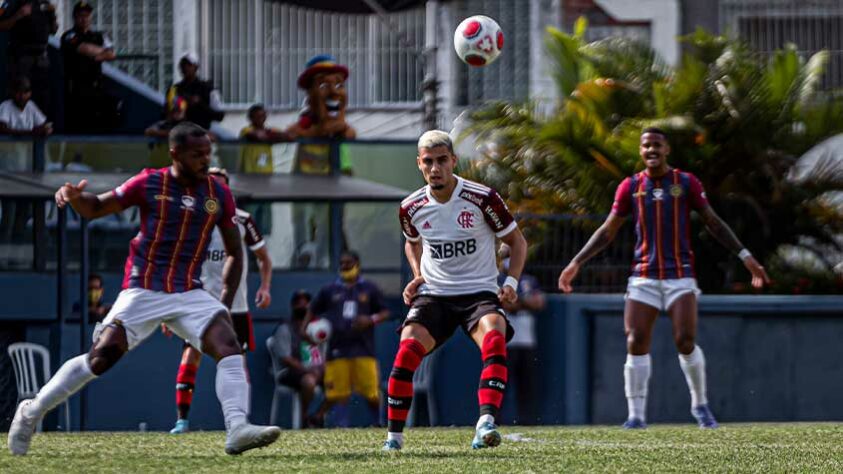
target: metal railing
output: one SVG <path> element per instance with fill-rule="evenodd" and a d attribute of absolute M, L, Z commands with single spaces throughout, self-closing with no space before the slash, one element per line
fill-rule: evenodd
<path fill-rule="evenodd" d="M 823 89 L 829 90 L 843 87 L 843 2 L 836 0 L 721 0 L 719 13 L 720 21 L 720 31 L 743 39 L 755 50 L 768 55 L 790 43 L 794 43 L 802 56 L 806 58 L 821 50 L 828 50 L 830 56 L 822 84 Z"/>
<path fill-rule="evenodd" d="M 307 60 L 318 54 L 332 54 L 352 72 L 347 83 L 350 107 L 419 106 L 421 99 L 422 64 L 420 52 L 424 45 L 425 7 L 387 14 L 391 22 L 397 26 L 399 31 L 392 30 L 375 15 L 341 14 L 314 10 L 266 0 L 206 0 L 201 3 L 200 13 L 201 49 L 209 76 L 214 82 L 227 106 L 241 109 L 259 101 L 273 109 L 294 109 L 301 106 L 304 94 L 297 86 L 296 81 Z M 398 37 L 400 30 L 414 47 L 401 44 Z"/>

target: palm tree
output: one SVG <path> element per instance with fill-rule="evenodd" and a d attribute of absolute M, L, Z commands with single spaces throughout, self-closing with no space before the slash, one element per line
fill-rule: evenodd
<path fill-rule="evenodd" d="M 469 130 L 480 141 L 490 143 L 483 156 L 462 173 L 498 188 L 517 212 L 589 215 L 605 215 L 611 206 L 614 189 L 622 179 L 642 168 L 636 149 L 642 126 L 658 126 L 670 132 L 672 166 L 695 173 L 705 185 L 710 202 L 759 258 L 771 269 L 779 291 L 789 291 L 798 275 L 810 275 L 807 291 L 828 291 L 834 279 L 832 269 L 840 260 L 843 214 L 826 193 L 843 189 L 843 174 L 829 162 L 816 168 L 810 179 L 795 181 L 787 177 L 796 160 L 817 142 L 843 131 L 843 104 L 824 95 L 819 88 L 829 53 L 822 51 L 804 61 L 791 44 L 768 57 L 753 51 L 738 40 L 699 31 L 684 38 L 686 51 L 677 67 L 667 66 L 649 46 L 619 36 L 589 43 L 584 42 L 585 20 L 579 20 L 572 35 L 549 27 L 546 42 L 560 101 L 552 114 L 542 116 L 536 103 L 492 102 L 471 114 Z M 723 262 L 717 265 L 698 265 L 699 278 L 705 290 L 735 290 L 735 281 L 746 279 L 738 263 L 697 225 L 699 262 Z M 801 255 L 803 263 L 795 266 L 790 255 Z M 533 240 L 551 246 L 542 235 L 534 235 Z"/>

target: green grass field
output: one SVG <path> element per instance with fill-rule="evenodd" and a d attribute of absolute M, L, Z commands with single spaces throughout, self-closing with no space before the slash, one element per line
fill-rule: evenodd
<path fill-rule="evenodd" d="M 716 431 L 702 431 L 690 425 L 654 426 L 645 431 L 630 432 L 614 427 L 504 427 L 502 433 L 507 437 L 499 448 L 473 451 L 469 447 L 473 430 L 466 428 L 411 429 L 406 436 L 406 446 L 403 452 L 385 454 L 378 451 L 385 434 L 383 429 L 285 431 L 275 445 L 234 457 L 223 454 L 223 434 L 219 432 L 201 432 L 178 437 L 162 433 L 96 433 L 70 434 L 50 433 L 37 436 L 27 457 L 12 457 L 5 448 L 0 455 L 0 473 L 60 472 L 64 473 L 117 472 L 313 472 L 412 472 L 425 474 L 444 471 L 523 472 L 750 472 L 843 472 L 843 424 L 800 424 L 746 424 L 727 425 Z"/>

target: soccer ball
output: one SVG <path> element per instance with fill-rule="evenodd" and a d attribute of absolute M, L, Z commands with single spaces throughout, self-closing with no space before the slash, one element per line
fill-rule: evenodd
<path fill-rule="evenodd" d="M 326 342 L 330 338 L 332 327 L 330 322 L 326 318 L 313 319 L 307 326 L 306 332 L 310 338 L 318 343 Z"/>
<path fill-rule="evenodd" d="M 496 21 L 489 17 L 481 15 L 476 15 L 464 19 L 455 30 L 454 37 L 454 48 L 461 60 L 472 66 L 484 66 L 493 62 L 499 55 L 503 47 L 504 37 L 500 27 Z"/>

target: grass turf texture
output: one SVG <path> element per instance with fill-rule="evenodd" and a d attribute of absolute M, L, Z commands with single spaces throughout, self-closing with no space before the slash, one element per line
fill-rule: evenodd
<path fill-rule="evenodd" d="M 507 439 L 496 449 L 471 450 L 472 428 L 413 428 L 407 433 L 405 450 L 399 453 L 381 453 L 379 449 L 385 437 L 385 429 L 371 429 L 286 431 L 274 445 L 237 456 L 223 454 L 224 435 L 220 432 L 202 432 L 179 436 L 162 433 L 49 433 L 36 435 L 29 456 L 12 458 L 4 444 L 0 460 L 0 473 L 64 472 L 250 472 L 396 472 L 482 471 L 487 472 L 561 471 L 660 472 L 806 472 L 843 472 L 843 425 L 826 423 L 805 424 L 732 424 L 715 431 L 702 431 L 693 426 L 654 425 L 645 431 L 625 431 L 617 427 L 503 427 L 503 436 L 520 433 L 522 441 Z"/>

